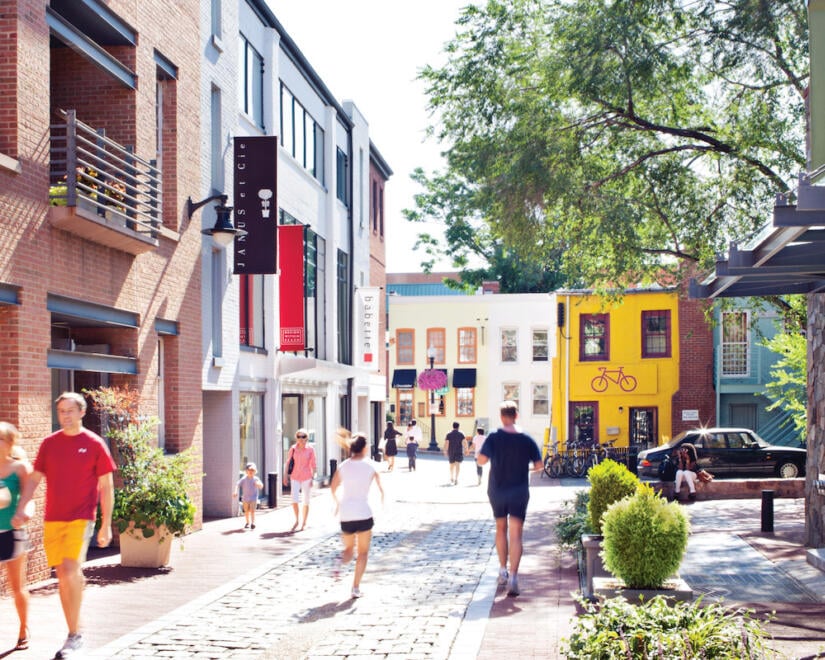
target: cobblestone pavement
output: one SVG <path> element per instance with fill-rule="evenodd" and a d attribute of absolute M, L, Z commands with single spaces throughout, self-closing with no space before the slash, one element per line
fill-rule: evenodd
<path fill-rule="evenodd" d="M 455 487 L 445 485 L 448 478 L 446 462 L 420 460 L 418 474 L 400 470 L 393 474 L 382 474 L 390 501 L 377 512 L 370 561 L 361 586 L 363 598 L 351 599 L 351 568 L 336 581 L 331 570 L 341 548 L 336 526 L 327 524 L 317 535 L 287 556 L 277 558 L 140 629 L 91 652 L 88 657 L 125 658 L 367 658 L 447 658 L 452 653 L 460 655 L 456 643 L 461 625 L 482 590 L 491 597 L 495 592 L 488 579 L 484 589 L 480 589 L 492 557 L 494 526 L 483 486 L 475 485 L 474 465 L 465 470 L 464 483 Z M 328 509 L 326 492 L 313 501 L 313 509 Z M 481 638 L 472 638 L 469 643 L 478 647 Z M 489 611 L 489 601 L 481 610 L 484 617 Z"/>
<path fill-rule="evenodd" d="M 496 585 L 497 562 L 493 545 L 494 526 L 483 486 L 477 487 L 473 463 L 465 463 L 459 486 L 449 486 L 448 466 L 441 457 L 425 456 L 414 474 L 403 468 L 381 475 L 387 495 L 384 506 L 375 501 L 376 527 L 361 599 L 350 599 L 351 571 L 336 581 L 331 572 L 341 547 L 328 489 L 319 489 L 313 498 L 309 528 L 303 533 L 289 533 L 293 518 L 289 507 L 259 512 L 256 531 L 240 530 L 239 518 L 208 522 L 201 531 L 186 537 L 185 550 L 174 547 L 171 569 L 123 569 L 116 553 L 95 557 L 84 568 L 88 580 L 83 613 L 88 658 L 198 658 L 291 659 L 429 658 L 438 659 L 559 658 L 560 641 L 570 632 L 575 619 L 578 582 L 573 554 L 553 544 L 553 526 L 563 503 L 586 483 L 580 480 L 551 480 L 535 475 L 525 531 L 525 554 L 520 575 L 522 595 L 508 599 Z M 693 529 L 680 573 L 698 595 L 753 606 L 758 613 L 779 612 L 771 628 L 781 658 L 814 658 L 825 646 L 825 577 L 807 563 L 799 538 L 805 503 L 793 500 L 775 501 L 776 534 L 761 534 L 759 501 L 697 502 L 686 507 Z M 33 589 L 31 658 L 52 657 L 66 633 L 53 579 Z M 0 599 L 0 639 L 12 641 L 17 629 L 9 597 Z"/>

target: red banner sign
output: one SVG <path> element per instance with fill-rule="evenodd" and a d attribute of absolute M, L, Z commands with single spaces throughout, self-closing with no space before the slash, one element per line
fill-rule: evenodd
<path fill-rule="evenodd" d="M 280 351 L 302 351 L 306 348 L 305 327 L 304 272 L 304 225 L 280 225 L 278 229 L 278 237 L 280 335 Z"/>

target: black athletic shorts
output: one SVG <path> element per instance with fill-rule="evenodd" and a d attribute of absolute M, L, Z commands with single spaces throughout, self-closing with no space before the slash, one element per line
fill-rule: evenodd
<path fill-rule="evenodd" d="M 527 507 L 529 499 L 529 493 L 506 491 L 493 493 L 489 495 L 490 502 L 493 512 L 494 518 L 502 518 L 510 516 L 525 520 Z"/>
<path fill-rule="evenodd" d="M 372 529 L 374 525 L 373 517 L 367 519 L 351 521 L 341 521 L 341 529 L 343 533 L 350 534 L 368 531 Z"/>
<path fill-rule="evenodd" d="M 0 532 L 0 562 L 8 561 L 15 558 L 28 551 L 29 547 L 28 540 L 28 532 L 24 529 L 15 529 Z"/>

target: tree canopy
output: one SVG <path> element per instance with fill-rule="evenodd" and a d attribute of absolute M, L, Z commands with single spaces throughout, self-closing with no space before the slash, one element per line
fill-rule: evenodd
<path fill-rule="evenodd" d="M 444 146 L 445 171 L 413 174 L 423 189 L 406 215 L 409 220 L 435 220 L 445 224 L 445 237 L 420 236 L 428 251 L 450 253 L 457 267 L 466 269 L 473 254 L 489 264 L 506 257 L 559 272 L 567 284 L 600 288 L 668 281 L 708 267 L 733 238 L 746 240 L 768 221 L 775 193 L 786 192 L 805 163 L 805 97 L 808 74 L 806 7 L 800 0 L 646 0 L 493 0 L 463 9 L 443 67 L 422 69 L 433 119 L 432 136 Z"/>

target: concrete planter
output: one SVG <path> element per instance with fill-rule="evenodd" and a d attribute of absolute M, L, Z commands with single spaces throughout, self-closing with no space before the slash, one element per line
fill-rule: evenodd
<path fill-rule="evenodd" d="M 657 589 L 628 589 L 620 579 L 613 577 L 594 577 L 593 582 L 594 596 L 601 600 L 620 597 L 631 603 L 638 603 L 641 598 L 646 602 L 657 596 L 664 596 L 669 603 L 680 602 L 690 602 L 694 599 L 692 590 L 686 582 L 677 576 L 668 579 L 662 587 Z"/>
<path fill-rule="evenodd" d="M 600 553 L 602 546 L 603 536 L 594 534 L 584 534 L 581 540 L 584 557 L 583 556 L 584 572 L 581 582 L 582 586 L 582 594 L 585 598 L 592 599 L 594 596 L 594 585 L 593 580 L 597 577 L 607 577 L 611 575 L 604 566 Z"/>
<path fill-rule="evenodd" d="M 119 538 L 121 554 L 121 565 L 126 567 L 157 568 L 168 565 L 170 560 L 172 542 L 174 538 L 165 526 L 160 526 L 152 537 L 144 538 L 142 532 L 134 533 L 132 524 Z"/>

